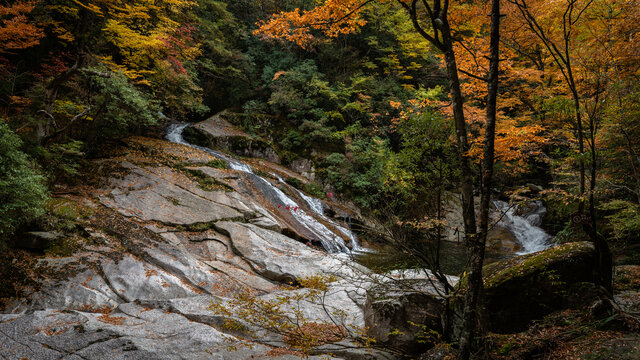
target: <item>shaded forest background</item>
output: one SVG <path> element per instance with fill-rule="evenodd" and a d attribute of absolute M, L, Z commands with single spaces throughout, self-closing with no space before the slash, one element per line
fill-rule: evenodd
<path fill-rule="evenodd" d="M 115 142 L 130 135 L 160 135 L 169 122 L 200 120 L 225 109 L 235 124 L 272 142 L 285 165 L 300 159 L 311 159 L 322 185 L 305 190 L 321 197 L 328 193 L 353 201 L 369 215 L 388 221 L 428 226 L 438 208 L 436 201 L 457 188 L 456 152 L 447 87 L 441 56 L 414 28 L 404 9 L 396 2 L 375 2 L 362 9 L 354 29 L 327 35 L 318 30 L 311 42 L 269 40 L 277 30 L 256 31 L 271 15 L 297 8 L 312 9 L 316 1 L 238 0 L 234 1 L 192 0 L 143 1 L 73 0 L 2 2 L 0 17 L 0 173 L 9 174 L 0 181 L 0 236 L 4 241 L 42 214 L 48 192 L 57 190 L 56 184 L 73 182 L 86 159 L 104 157 Z M 637 1 L 594 0 L 574 3 L 585 12 L 571 27 L 568 37 L 561 30 L 566 3 L 528 2 L 542 29 L 570 62 L 575 78 L 573 87 L 567 84 L 566 71 L 534 34 L 527 31 L 516 6 L 506 5 L 503 31 L 495 185 L 498 196 L 516 198 L 533 187 L 545 189 L 537 195 L 548 204 L 544 225 L 560 242 L 589 236 L 570 224 L 570 216 L 592 195 L 597 201 L 598 229 L 621 253 L 620 262 L 640 264 L 640 218 L 640 78 L 640 7 Z M 486 92 L 482 77 L 487 68 L 488 11 L 485 3 L 465 2 L 451 11 L 472 147 L 469 153 L 477 176 L 479 172 Z M 587 192 L 579 192 L 579 162 L 587 166 Z M 587 143 L 580 154 L 576 140 L 580 124 Z M 579 100 L 580 123 L 575 122 L 574 94 Z"/>

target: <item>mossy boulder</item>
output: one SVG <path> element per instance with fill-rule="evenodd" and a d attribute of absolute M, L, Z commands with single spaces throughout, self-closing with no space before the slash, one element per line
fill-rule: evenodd
<path fill-rule="evenodd" d="M 484 284 L 484 308 L 490 331 L 501 333 L 512 333 L 525 330 L 532 320 L 540 319 L 551 312 L 561 309 L 577 307 L 590 304 L 595 298 L 606 295 L 597 283 L 597 255 L 594 245 L 588 241 L 563 244 L 537 253 L 517 257 L 485 266 L 483 270 Z M 464 278 L 458 286 L 464 286 Z"/>

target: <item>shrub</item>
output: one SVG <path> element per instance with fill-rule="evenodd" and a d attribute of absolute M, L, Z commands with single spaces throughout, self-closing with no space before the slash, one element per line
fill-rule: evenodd
<path fill-rule="evenodd" d="M 97 113 L 92 118 L 92 138 L 97 139 L 116 139 L 124 137 L 139 130 L 157 123 L 159 109 L 156 102 L 133 86 L 122 72 L 108 72 L 108 77 L 93 76 L 91 79 L 93 88 L 98 92 L 94 97 L 94 103 L 99 104 Z M 98 72 L 105 72 L 103 66 L 91 70 Z"/>
<path fill-rule="evenodd" d="M 15 231 L 19 226 L 40 216 L 43 212 L 43 205 L 47 197 L 47 190 L 44 177 L 38 173 L 32 160 L 24 153 L 20 149 L 22 143 L 18 136 L 13 133 L 5 123 L 0 123 L 0 215 L 0 244 L 4 243 Z"/>

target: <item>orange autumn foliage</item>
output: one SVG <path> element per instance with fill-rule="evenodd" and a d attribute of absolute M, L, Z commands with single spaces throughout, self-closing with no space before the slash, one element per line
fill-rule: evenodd
<path fill-rule="evenodd" d="M 36 1 L 22 1 L 9 5 L 0 6 L 0 53 L 7 53 L 16 50 L 25 49 L 39 44 L 40 39 L 44 37 L 43 30 L 29 21 L 28 15 L 35 7 Z"/>
<path fill-rule="evenodd" d="M 466 122 L 470 125 L 471 145 L 469 154 L 477 161 L 481 160 L 484 117 L 483 103 L 486 96 L 486 83 L 482 78 L 486 77 L 488 66 L 487 56 L 489 45 L 486 33 L 489 27 L 488 6 L 485 2 L 450 3 L 449 19 L 454 33 L 459 34 L 454 46 L 462 83 L 462 91 L 466 98 L 465 111 Z M 306 49 L 316 41 L 314 34 L 321 33 L 330 38 L 355 31 L 367 22 L 362 17 L 362 8 L 372 0 L 326 0 L 320 5 L 309 11 L 296 10 L 277 14 L 268 20 L 259 22 L 259 28 L 253 33 L 268 39 L 285 39 Z M 540 147 L 547 140 L 540 135 L 544 129 L 541 125 L 529 125 L 528 112 L 516 118 L 510 118 L 504 114 L 523 107 L 523 101 L 513 92 L 502 92 L 498 100 L 499 118 L 496 136 L 496 158 L 512 166 L 513 169 L 522 170 L 527 159 L 541 154 Z M 539 73 L 514 68 L 511 59 L 517 55 L 513 50 L 503 49 L 503 55 L 508 59 L 500 63 L 500 70 L 508 82 L 519 83 L 523 77 L 536 82 L 540 77 Z M 410 100 L 406 107 L 397 102 L 390 105 L 402 111 L 396 121 L 401 121 L 403 117 L 423 111 L 425 107 L 436 106 L 446 116 L 453 116 L 452 108 L 446 104 L 429 104 L 416 100 Z M 389 2 L 384 0 L 378 2 Z"/>
<path fill-rule="evenodd" d="M 544 135 L 546 129 L 541 125 L 531 123 L 528 117 L 509 117 L 499 112 L 496 130 L 495 147 L 495 155 L 496 161 L 500 162 L 513 172 L 521 172 L 526 170 L 527 161 L 533 158 L 544 159 L 544 155 L 541 148 L 548 140 Z M 391 101 L 390 105 L 399 110 L 398 115 L 391 120 L 393 128 L 410 116 L 420 116 L 427 112 L 436 111 L 447 117 L 453 116 L 452 110 L 448 103 L 442 101 L 426 99 L 427 100 L 409 100 L 407 104 Z M 471 157 L 474 161 L 479 163 L 482 159 L 483 149 L 484 130 L 482 126 L 485 114 L 484 110 L 475 106 L 465 105 L 464 110 L 466 119 L 471 131 L 471 146 L 467 155 Z"/>
<path fill-rule="evenodd" d="M 314 38 L 311 30 L 318 30 L 330 37 L 336 37 L 342 34 L 352 33 L 367 22 L 360 15 L 364 5 L 372 1 L 362 0 L 329 0 L 309 11 L 296 10 L 275 14 L 270 20 L 258 22 L 259 28 L 253 33 L 268 39 L 284 39 L 295 43 L 304 48 L 311 44 Z"/>

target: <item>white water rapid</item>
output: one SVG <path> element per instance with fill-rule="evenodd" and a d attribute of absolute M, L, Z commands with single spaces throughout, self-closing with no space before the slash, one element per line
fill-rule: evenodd
<path fill-rule="evenodd" d="M 527 254 L 544 250 L 551 246 L 549 241 L 551 236 L 538 226 L 541 224 L 542 216 L 547 210 L 540 201 L 534 202 L 534 209 L 520 216 L 516 214 L 517 206 L 510 206 L 507 202 L 496 200 L 493 203 L 499 213 L 504 215 L 499 222 L 500 225 L 510 230 L 515 236 L 518 241 L 523 247 L 523 251 L 519 252 L 518 255 Z"/>
<path fill-rule="evenodd" d="M 275 202 L 277 206 L 288 209 L 293 217 L 299 224 L 317 237 L 321 242 L 326 251 L 330 253 L 346 253 L 367 251 L 359 245 L 356 235 L 352 231 L 341 226 L 324 215 L 322 201 L 311 197 L 296 189 L 299 195 L 305 200 L 310 210 L 328 224 L 350 239 L 352 250 L 348 248 L 343 238 L 332 231 L 324 224 L 307 212 L 281 190 L 262 177 L 255 174 L 250 166 L 229 156 L 211 149 L 191 144 L 184 140 L 182 133 L 191 124 L 174 124 L 167 127 L 166 139 L 172 142 L 186 145 L 206 152 L 228 163 L 231 169 L 251 174 L 248 177 L 265 196 Z M 285 183 L 280 176 L 273 174 L 280 182 Z"/>

